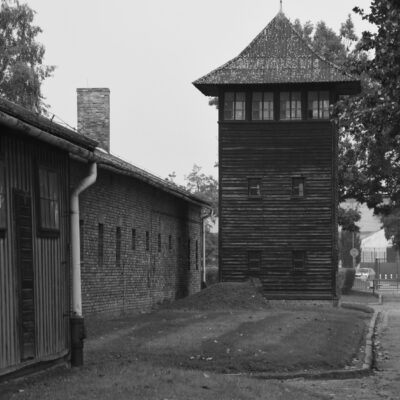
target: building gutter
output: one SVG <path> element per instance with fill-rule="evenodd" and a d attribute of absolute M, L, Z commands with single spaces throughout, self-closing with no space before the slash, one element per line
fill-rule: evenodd
<path fill-rule="evenodd" d="M 72 302 L 71 329 L 71 362 L 72 366 L 78 366 L 83 365 L 83 350 L 84 328 L 84 320 L 82 314 L 81 272 L 80 236 L 79 225 L 79 195 L 85 190 L 96 182 L 97 176 L 97 164 L 91 161 L 89 168 L 89 174 L 84 178 L 80 182 L 71 193 L 70 204 L 71 239 L 72 280 Z"/>
<path fill-rule="evenodd" d="M 31 137 L 42 141 L 67 151 L 72 154 L 82 157 L 87 160 L 94 161 L 94 155 L 93 151 L 89 150 L 71 142 L 65 139 L 55 136 L 52 134 L 31 125 L 1 111 L 0 112 L 0 124 L 21 132 Z"/>

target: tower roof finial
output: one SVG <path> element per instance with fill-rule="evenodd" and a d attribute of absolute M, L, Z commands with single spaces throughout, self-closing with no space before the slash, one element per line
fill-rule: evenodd
<path fill-rule="evenodd" d="M 280 0 L 280 11 L 282 14 L 283 11 L 282 0 Z"/>

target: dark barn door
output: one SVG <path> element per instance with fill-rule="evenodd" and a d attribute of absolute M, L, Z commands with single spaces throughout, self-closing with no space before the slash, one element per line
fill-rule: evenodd
<path fill-rule="evenodd" d="M 18 294 L 19 312 L 18 322 L 19 328 L 21 356 L 21 360 L 25 360 L 35 358 L 35 321 L 34 298 L 34 284 L 33 261 L 32 234 L 32 213 L 31 198 L 22 192 L 14 191 L 14 198 L 15 222 L 17 260 Z"/>

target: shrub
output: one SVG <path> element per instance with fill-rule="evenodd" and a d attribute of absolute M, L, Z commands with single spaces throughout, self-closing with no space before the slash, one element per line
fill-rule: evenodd
<path fill-rule="evenodd" d="M 338 272 L 338 285 L 341 293 L 344 294 L 348 294 L 351 290 L 353 286 L 355 278 L 355 269 L 353 268 L 340 268 Z"/>

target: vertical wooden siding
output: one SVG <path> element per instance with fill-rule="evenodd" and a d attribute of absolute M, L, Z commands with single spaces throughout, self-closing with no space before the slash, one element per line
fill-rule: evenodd
<path fill-rule="evenodd" d="M 281 297 L 290 295 L 296 297 L 328 297 L 334 295 L 334 270 L 333 250 L 335 243 L 333 223 L 336 215 L 334 188 L 335 167 L 334 156 L 335 133 L 330 122 L 220 123 L 219 137 L 221 202 L 220 215 L 221 276 L 223 280 L 241 280 L 247 277 L 247 251 L 262 251 L 262 265 L 260 275 L 266 295 Z M 307 250 L 308 259 L 305 273 L 298 275 L 292 272 L 292 250 Z M 291 194 L 291 177 L 301 175 L 306 178 L 306 198 L 293 198 Z M 247 177 L 258 177 L 262 179 L 261 198 L 248 198 Z"/>
<path fill-rule="evenodd" d="M 5 237 L 0 240 L 0 300 L 0 374 L 16 368 L 20 365 L 21 351 L 18 339 L 18 307 L 16 263 L 15 230 L 13 218 L 13 198 L 12 194 L 15 189 L 29 195 L 32 200 L 33 256 L 36 352 L 35 357 L 37 361 L 50 359 L 64 353 L 69 349 L 67 331 L 68 318 L 63 317 L 69 311 L 68 293 L 69 281 L 67 241 L 68 221 L 68 155 L 40 142 L 20 137 L 10 132 L 2 132 L 1 141 L 2 156 L 5 162 L 6 170 L 7 228 Z M 37 188 L 35 183 L 37 166 L 42 163 L 56 169 L 59 180 L 60 218 L 60 233 L 58 237 L 39 237 L 37 233 Z"/>

